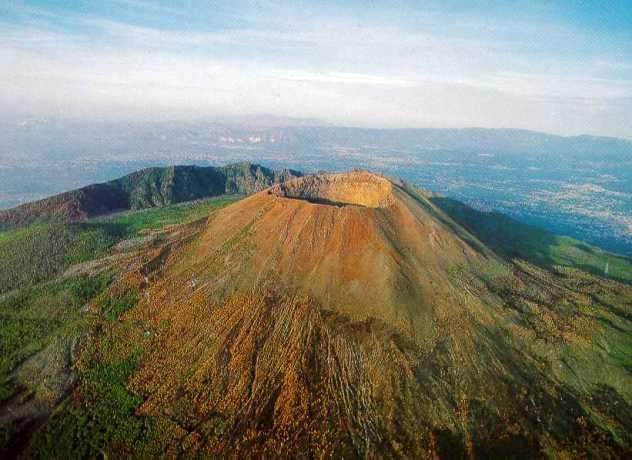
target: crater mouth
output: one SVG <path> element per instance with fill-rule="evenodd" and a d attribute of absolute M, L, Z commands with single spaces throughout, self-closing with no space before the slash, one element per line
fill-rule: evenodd
<path fill-rule="evenodd" d="M 370 208 L 379 208 L 388 207 L 392 201 L 392 184 L 385 178 L 366 172 L 353 172 L 341 174 L 311 175 L 298 178 L 273 186 L 268 193 L 284 198 L 304 200 L 316 204 L 339 206 L 358 206 Z"/>

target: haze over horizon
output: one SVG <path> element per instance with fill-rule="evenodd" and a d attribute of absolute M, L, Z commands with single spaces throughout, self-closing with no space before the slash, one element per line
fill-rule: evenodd
<path fill-rule="evenodd" d="M 165 1 L 113 0 L 98 2 L 49 0 L 12 2 L 0 6 L 0 100 L 2 115 L 58 116 L 91 120 L 162 120 L 257 114 L 319 119 L 331 124 L 367 127 L 459 127 L 520 128 L 566 135 L 589 134 L 631 138 L 628 120 L 632 119 L 632 10 L 625 1 L 601 2 L 566 1 L 560 4 L 539 1 L 518 7 L 512 2 L 417 2 L 395 1 L 365 5 L 361 2 L 284 3 L 275 1 L 239 2 L 189 1 L 179 7 Z"/>

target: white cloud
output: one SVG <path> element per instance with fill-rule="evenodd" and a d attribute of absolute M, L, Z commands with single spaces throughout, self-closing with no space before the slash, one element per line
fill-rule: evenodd
<path fill-rule="evenodd" d="M 315 117 L 338 123 L 377 126 L 494 126 L 530 128 L 563 133 L 598 132 L 615 135 L 631 136 L 624 120 L 632 118 L 632 81 L 576 73 L 564 73 L 513 55 L 515 51 L 509 44 L 452 36 L 434 36 L 428 31 L 415 32 L 341 22 L 316 25 L 307 23 L 273 29 L 240 28 L 216 31 L 164 30 L 98 18 L 76 18 L 84 29 L 72 33 L 37 25 L 0 28 L 0 102 L 6 110 L 63 113 L 76 116 L 197 117 L 212 114 L 271 113 L 281 115 Z"/>
<path fill-rule="evenodd" d="M 321 73 L 307 72 L 290 72 L 284 71 L 270 76 L 273 78 L 291 81 L 338 84 L 355 85 L 376 85 L 385 86 L 408 87 L 414 86 L 416 82 L 410 78 L 385 75 L 376 75 L 356 73 L 340 72 L 325 72 Z"/>
<path fill-rule="evenodd" d="M 119 41 L 124 42 L 126 46 L 142 46 L 157 48 L 166 46 L 177 48 L 193 46 L 236 45 L 236 44 L 247 45 L 283 47 L 292 46 L 302 47 L 308 44 L 299 40 L 294 36 L 284 33 L 265 31 L 261 31 L 254 29 L 241 29 L 216 32 L 169 31 L 134 25 L 103 19 L 88 19 L 83 22 L 97 28 L 111 37 Z"/>

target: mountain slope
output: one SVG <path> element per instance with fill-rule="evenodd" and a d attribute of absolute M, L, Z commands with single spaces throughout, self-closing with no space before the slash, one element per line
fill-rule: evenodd
<path fill-rule="evenodd" d="M 109 182 L 91 185 L 4 211 L 0 211 L 0 227 L 12 227 L 57 218 L 68 221 L 76 221 L 117 211 L 163 206 L 224 194 L 248 194 L 258 191 L 284 179 L 299 176 L 298 172 L 290 170 L 275 171 L 253 164 L 242 163 L 221 167 L 176 166 L 161 168 L 148 168 Z"/>
<path fill-rule="evenodd" d="M 630 447 L 628 418 L 615 416 L 610 404 L 629 410 L 632 396 L 628 385 L 630 360 L 630 288 L 577 275 L 565 277 L 519 262 L 509 265 L 431 203 L 427 196 L 409 187 L 366 172 L 298 178 L 259 193 L 217 212 L 198 233 L 156 250 L 122 280 L 116 290 L 139 289 L 139 304 L 121 317 L 126 329 L 119 329 L 121 342 L 145 335 L 145 354 L 128 387 L 142 398 L 137 415 L 166 421 L 171 445 L 190 455 L 291 455 L 298 451 L 310 456 L 462 457 L 535 457 L 551 455 L 591 455 L 622 456 Z"/>
<path fill-rule="evenodd" d="M 565 234 L 618 253 L 632 255 L 632 202 L 630 198 L 632 191 L 632 141 L 619 139 L 587 136 L 567 137 L 515 129 L 368 129 L 328 126 L 308 121 L 224 119 L 212 121 L 143 123 L 100 123 L 54 120 L 18 119 L 0 126 L 0 209 L 73 187 L 75 183 L 94 183 L 129 172 L 134 163 L 139 168 L 149 164 L 197 161 L 210 163 L 246 160 L 261 162 L 271 166 L 290 166 L 305 170 L 348 170 L 352 168 L 375 169 L 469 203 L 479 209 L 495 209 L 558 234 Z"/>
<path fill-rule="evenodd" d="M 133 238 L 151 238 L 151 234 L 168 225 L 183 224 L 208 216 L 215 209 L 240 198 L 240 195 L 223 195 L 221 196 L 163 207 L 117 213 L 78 222 L 61 222 L 37 223 L 21 228 L 0 232 L 0 259 L 3 263 L 0 272 L 0 295 L 13 290 L 23 290 L 39 283 L 49 281 L 60 275 L 70 266 L 107 256 L 119 242 Z"/>
<path fill-rule="evenodd" d="M 458 201 L 442 196 L 434 196 L 429 199 L 434 204 L 496 252 L 510 258 L 519 258 L 550 269 L 556 267 L 573 267 L 602 276 L 630 283 L 632 279 L 632 259 L 587 244 L 572 238 L 553 234 L 537 227 L 522 223 L 501 213 L 478 211 Z"/>
<path fill-rule="evenodd" d="M 449 295 L 440 281 L 449 267 L 480 259 L 485 249 L 462 230 L 463 240 L 432 218 L 434 210 L 426 200 L 408 194 L 387 179 L 364 173 L 351 173 L 344 175 L 310 176 L 282 184 L 224 210 L 202 235 L 197 255 L 191 262 L 194 266 L 203 265 L 216 248 L 221 247 L 234 237 L 252 227 L 248 241 L 257 248 L 251 263 L 230 264 L 233 274 L 222 288 L 229 291 L 245 288 L 268 281 L 298 288 L 323 302 L 336 304 L 341 311 L 361 318 L 376 317 L 411 330 L 410 321 L 424 323 L 422 310 L 417 303 L 423 296 L 430 305 L 434 298 Z M 366 298 L 382 300 L 378 305 L 367 304 Z M 465 237 L 473 244 L 466 244 Z"/>

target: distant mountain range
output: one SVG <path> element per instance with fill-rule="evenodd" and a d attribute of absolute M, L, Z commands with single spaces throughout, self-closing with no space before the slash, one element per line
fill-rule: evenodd
<path fill-rule="evenodd" d="M 632 150 L 632 141 L 622 139 L 584 135 L 576 136 L 562 136 L 520 129 L 450 128 L 375 129 L 333 126 L 310 120 L 256 117 L 204 121 L 132 122 L 106 122 L 74 121 L 55 119 L 29 119 L 7 120 L 0 124 L 0 166 L 18 165 L 24 161 L 70 161 L 78 158 L 113 161 L 167 160 L 180 162 L 185 159 L 220 159 L 219 152 L 247 155 L 249 151 L 257 154 L 250 159 L 268 159 L 261 153 L 294 154 L 298 159 L 306 154 L 333 148 L 372 149 L 377 153 L 387 154 L 391 150 L 407 152 L 434 151 L 490 152 L 519 154 L 531 157 L 562 156 L 569 159 L 620 159 L 629 161 Z"/>

